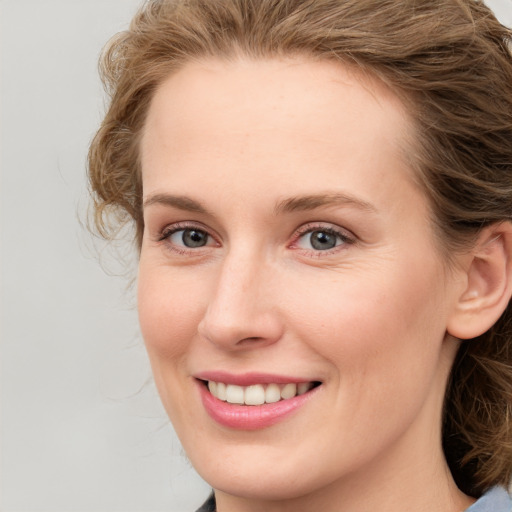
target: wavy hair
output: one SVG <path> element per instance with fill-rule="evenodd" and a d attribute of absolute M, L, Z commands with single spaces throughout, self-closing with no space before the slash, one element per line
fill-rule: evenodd
<path fill-rule="evenodd" d="M 112 237 L 123 223 L 134 222 L 136 244 L 140 247 L 144 227 L 141 204 L 142 194 L 139 154 L 139 141 L 153 93 L 163 80 L 190 60 L 212 56 L 230 59 L 242 54 L 254 59 L 296 55 L 341 62 L 378 79 L 393 89 L 405 104 L 416 127 L 414 150 L 409 153 L 410 164 L 430 201 L 435 230 L 448 258 L 452 252 L 469 246 L 483 226 L 512 219 L 512 76 L 511 31 L 500 24 L 483 2 L 475 0 L 147 0 L 136 15 L 129 29 L 112 38 L 101 59 L 101 74 L 110 99 L 109 109 L 89 149 L 89 172 L 97 231 L 106 238 Z M 446 392 L 442 445 L 456 483 L 465 493 L 477 497 L 493 484 L 509 484 L 512 470 L 512 308 L 510 304 L 498 322 L 485 335 L 463 342 L 456 358 Z"/>

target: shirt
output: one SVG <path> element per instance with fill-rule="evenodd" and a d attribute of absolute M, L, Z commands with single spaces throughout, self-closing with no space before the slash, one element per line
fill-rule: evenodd
<path fill-rule="evenodd" d="M 488 491 L 470 507 L 465 512 L 512 512 L 512 499 L 503 487 L 493 487 Z"/>
<path fill-rule="evenodd" d="M 493 487 L 483 495 L 471 506 L 465 512 L 512 512 L 512 500 L 510 496 L 503 487 Z M 196 512 L 216 512 L 215 499 L 213 493 L 208 499 Z"/>

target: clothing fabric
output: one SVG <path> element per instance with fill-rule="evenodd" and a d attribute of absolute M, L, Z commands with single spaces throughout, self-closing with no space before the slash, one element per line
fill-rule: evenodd
<path fill-rule="evenodd" d="M 488 491 L 470 507 L 465 512 L 512 512 L 512 499 L 505 489 L 501 487 L 493 487 Z M 208 499 L 196 512 L 215 512 L 216 510 L 215 498 L 213 492 Z"/>
<path fill-rule="evenodd" d="M 493 487 L 488 491 L 470 507 L 465 512 L 512 512 L 512 501 L 511 497 L 503 487 Z"/>
<path fill-rule="evenodd" d="M 216 508 L 215 497 L 213 493 L 212 493 L 207 500 L 196 512 L 216 512 Z"/>

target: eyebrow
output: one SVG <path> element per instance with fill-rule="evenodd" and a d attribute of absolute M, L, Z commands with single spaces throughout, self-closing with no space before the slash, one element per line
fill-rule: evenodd
<path fill-rule="evenodd" d="M 342 193 L 325 193 L 321 194 L 307 195 L 286 198 L 278 202 L 273 210 L 275 215 L 300 211 L 307 211 L 328 206 L 350 206 L 367 212 L 376 213 L 377 209 L 372 204 L 358 198 Z M 177 208 L 186 211 L 208 215 L 210 212 L 200 203 L 188 197 L 161 193 L 149 196 L 143 203 L 143 208 L 156 204 Z"/>
<path fill-rule="evenodd" d="M 209 214 L 208 210 L 198 202 L 185 196 L 179 196 L 161 193 L 149 196 L 143 203 L 143 208 L 156 204 L 172 207 L 187 211 L 204 214 Z"/>
<path fill-rule="evenodd" d="M 309 195 L 287 198 L 278 202 L 275 208 L 276 215 L 283 213 L 289 213 L 299 211 L 308 211 L 327 206 L 350 206 L 368 212 L 377 213 L 377 209 L 370 203 L 358 198 L 342 193 L 326 193 L 322 194 Z"/>

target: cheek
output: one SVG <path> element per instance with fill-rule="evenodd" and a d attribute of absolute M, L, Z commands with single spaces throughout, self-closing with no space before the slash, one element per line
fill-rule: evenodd
<path fill-rule="evenodd" d="M 347 277 L 324 288 L 321 294 L 309 295 L 302 304 L 297 301 L 292 307 L 296 313 L 297 325 L 302 325 L 303 331 L 295 333 L 309 342 L 316 353 L 329 362 L 332 370 L 329 381 L 333 384 L 332 411 L 337 411 L 335 424 L 355 440 L 361 440 L 361 446 L 354 440 L 354 447 L 368 453 L 397 436 L 415 420 L 426 403 L 438 396 L 442 397 L 446 376 L 440 364 L 445 330 L 441 314 L 437 314 L 442 294 L 428 278 L 416 278 L 400 273 L 394 275 L 390 272 L 381 279 L 361 279 L 352 285 Z M 378 432 L 373 431 L 376 424 L 380 426 Z M 371 440 L 361 433 L 367 432 Z M 331 299 L 325 300 L 324 294 Z"/>
<path fill-rule="evenodd" d="M 407 273 L 406 271 L 389 269 L 378 274 L 367 272 L 358 276 L 356 271 L 350 274 L 335 276 L 316 287 L 307 282 L 301 292 L 297 287 L 288 294 L 287 301 L 296 321 L 291 323 L 298 336 L 305 337 L 314 345 L 315 350 L 337 367 L 341 376 L 346 379 L 353 375 L 355 379 L 365 378 L 365 373 L 376 379 L 384 380 L 395 375 L 409 373 L 412 381 L 416 372 L 433 371 L 445 332 L 445 320 L 442 313 L 442 291 L 432 275 L 436 273 L 434 269 L 421 275 Z M 303 290 L 315 290 L 306 295 Z"/>
<path fill-rule="evenodd" d="M 202 299 L 201 284 L 196 280 L 180 279 L 175 272 L 149 265 L 141 264 L 139 269 L 138 286 L 138 309 L 140 328 L 149 354 L 152 359 L 158 358 L 172 363 L 184 355 L 191 340 L 197 332 L 197 326 L 203 314 Z"/>
<path fill-rule="evenodd" d="M 197 326 L 202 314 L 200 288 L 194 281 L 188 283 L 166 267 L 148 264 L 142 258 L 139 269 L 137 299 L 140 328 L 151 364 L 154 380 L 163 404 L 172 423 L 176 426 L 193 422 L 189 414 L 187 399 L 187 387 L 186 361 L 192 341 L 197 334 Z"/>

